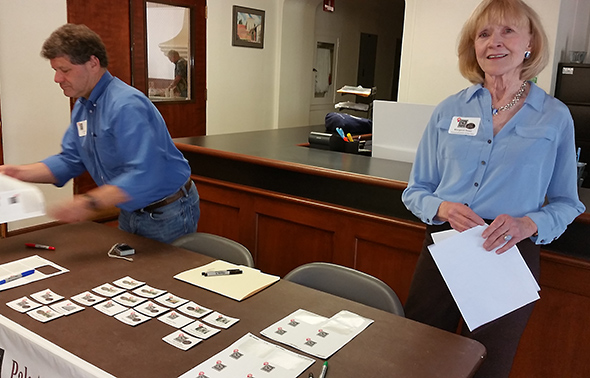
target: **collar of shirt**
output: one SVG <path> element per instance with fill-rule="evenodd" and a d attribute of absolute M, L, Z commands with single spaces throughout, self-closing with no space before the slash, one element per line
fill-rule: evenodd
<path fill-rule="evenodd" d="M 533 107 L 537 112 L 542 112 L 543 108 L 544 96 L 545 94 L 543 90 L 538 87 L 535 83 L 529 81 L 530 89 L 524 103 Z M 467 103 L 476 98 L 478 93 L 482 93 L 485 92 L 489 94 L 489 91 L 481 84 L 477 84 L 471 86 L 466 89 L 466 93 Z"/>
<path fill-rule="evenodd" d="M 85 107 L 88 111 L 94 108 L 98 99 L 103 94 L 105 90 L 113 79 L 113 77 L 110 72 L 106 71 L 98 82 L 93 89 L 88 100 L 82 97 L 78 99 L 81 105 Z"/>

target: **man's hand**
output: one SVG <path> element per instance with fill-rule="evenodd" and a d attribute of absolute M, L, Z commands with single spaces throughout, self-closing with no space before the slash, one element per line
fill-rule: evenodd
<path fill-rule="evenodd" d="M 95 214 L 94 210 L 90 207 L 88 199 L 81 195 L 77 195 L 70 201 L 61 203 L 49 211 L 50 216 L 61 222 L 68 223 L 74 223 L 90 219 Z"/>

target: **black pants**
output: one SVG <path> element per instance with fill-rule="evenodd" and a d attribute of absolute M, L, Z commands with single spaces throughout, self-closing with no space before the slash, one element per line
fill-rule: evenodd
<path fill-rule="evenodd" d="M 461 319 L 460 312 L 437 267 L 427 247 L 433 243 L 430 233 L 450 229 L 449 224 L 438 226 L 428 226 L 422 250 L 417 263 L 405 308 L 406 317 L 450 332 L 457 332 Z M 534 302 L 482 326 L 470 332 L 464 323 L 460 334 L 480 342 L 486 347 L 487 357 L 474 377 L 481 378 L 501 378 L 509 376 L 520 338 L 525 328 L 534 306 Z M 522 256 L 538 282 L 540 267 L 540 247 L 536 245 L 529 239 L 525 239 L 517 244 Z"/>

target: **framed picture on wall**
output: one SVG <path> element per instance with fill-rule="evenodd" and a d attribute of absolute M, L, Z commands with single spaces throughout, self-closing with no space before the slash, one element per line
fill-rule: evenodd
<path fill-rule="evenodd" d="M 265 11 L 233 5 L 232 45 L 237 46 L 257 48 L 263 48 L 265 27 Z"/>

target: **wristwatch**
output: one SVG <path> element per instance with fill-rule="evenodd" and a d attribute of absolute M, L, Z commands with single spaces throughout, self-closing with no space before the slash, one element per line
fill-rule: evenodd
<path fill-rule="evenodd" d="M 82 195 L 86 200 L 88 204 L 88 207 L 92 210 L 99 210 L 99 206 L 98 202 L 96 198 L 86 193 L 82 194 Z"/>

